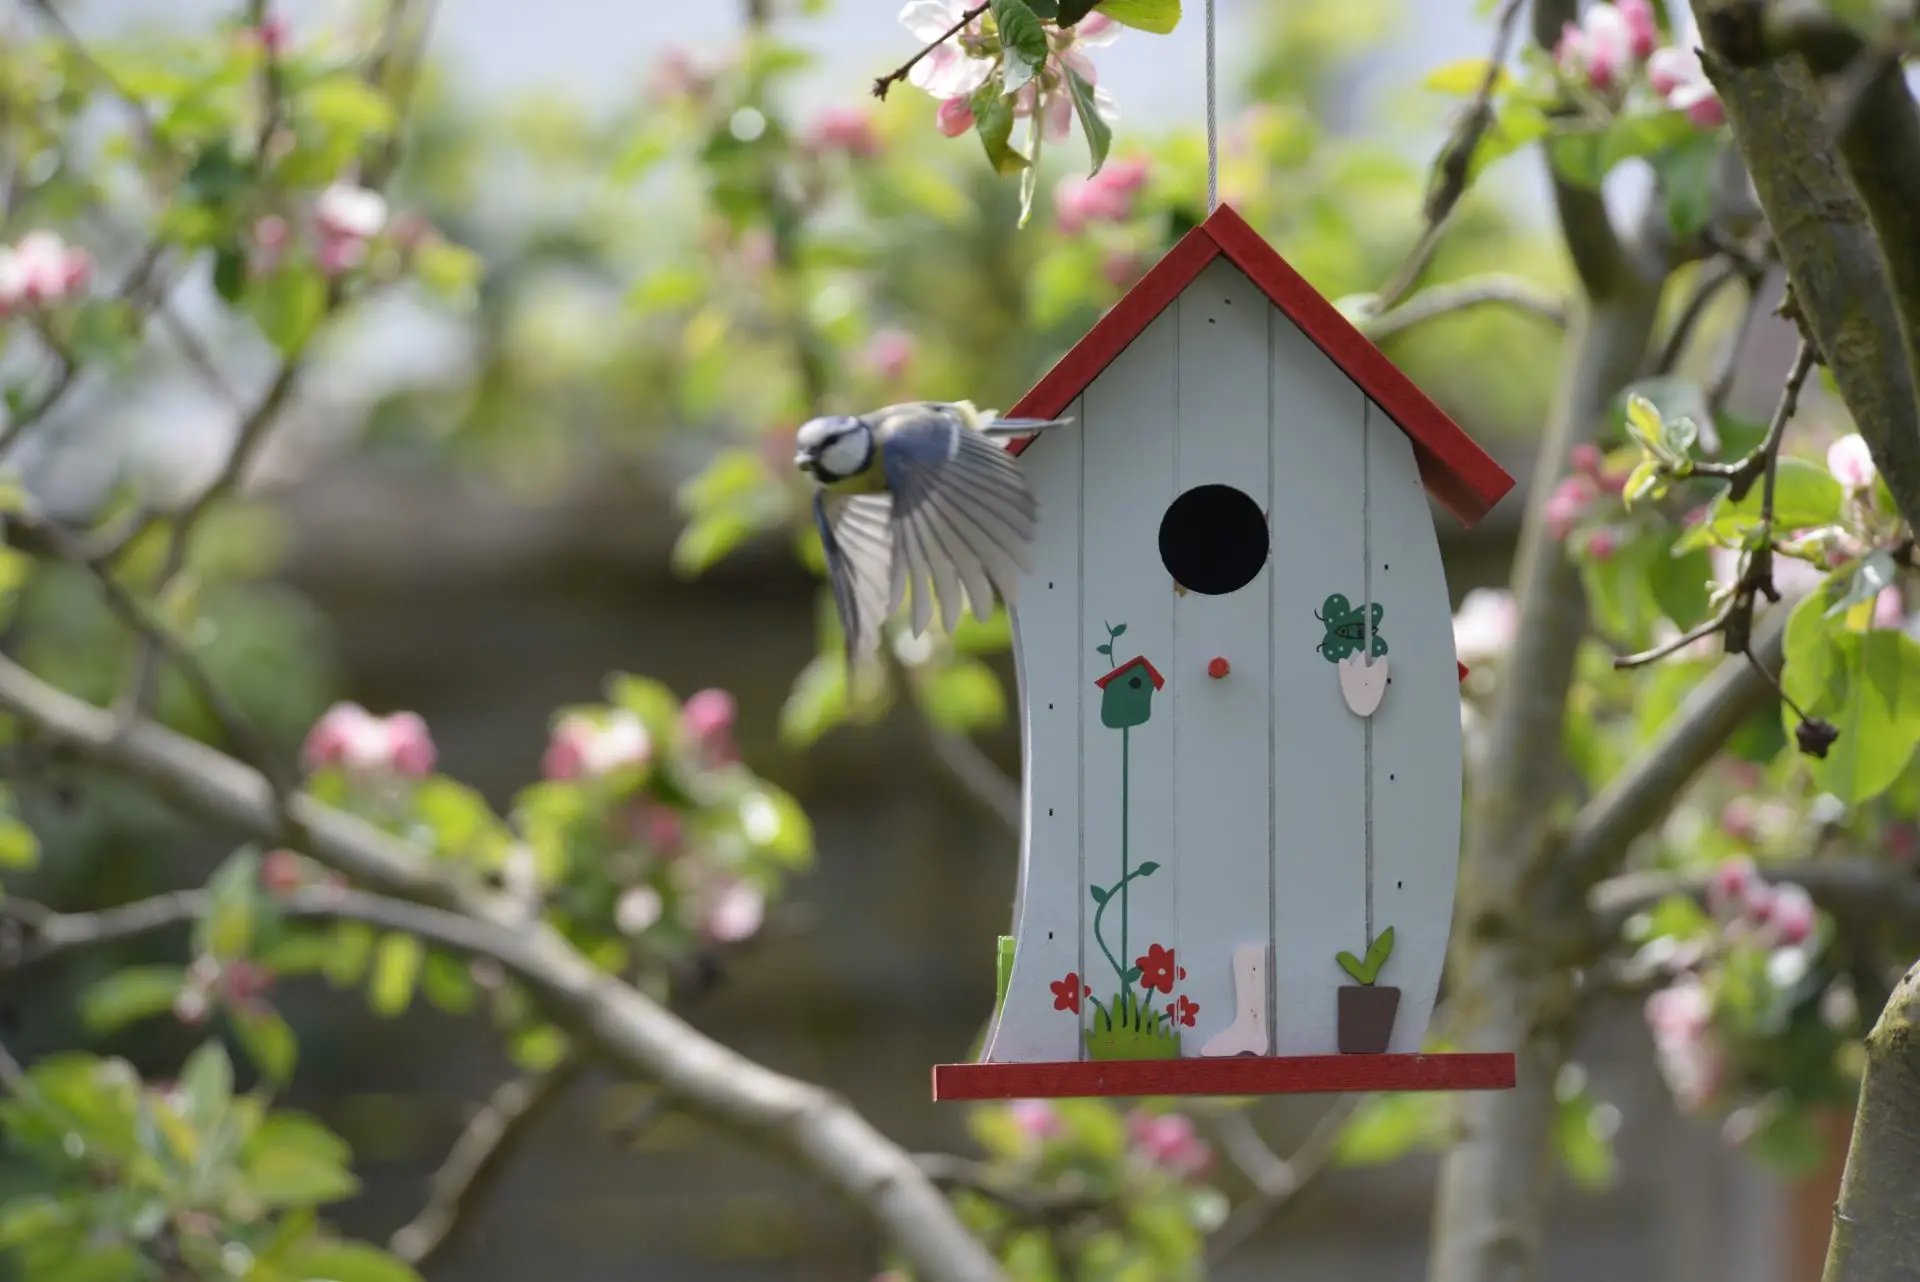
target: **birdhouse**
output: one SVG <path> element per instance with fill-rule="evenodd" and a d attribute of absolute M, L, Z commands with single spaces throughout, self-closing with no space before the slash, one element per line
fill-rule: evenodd
<path fill-rule="evenodd" d="M 1038 545 L 1012 617 L 1023 722 L 1025 822 L 1009 964 L 1003 939 L 998 1004 L 978 1063 L 935 1068 L 936 1099 L 1511 1087 L 1512 1054 L 1420 1054 L 1447 949 L 1459 852 L 1462 782 L 1459 679 L 1448 595 L 1428 496 L 1460 522 L 1472 524 L 1512 487 L 1512 478 L 1228 207 L 1220 207 L 1121 299 L 1010 414 L 1073 420 L 1073 425 L 1013 443 L 1040 507 Z"/>

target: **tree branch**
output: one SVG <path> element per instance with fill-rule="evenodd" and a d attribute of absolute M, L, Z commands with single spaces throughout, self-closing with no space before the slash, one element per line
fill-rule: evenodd
<path fill-rule="evenodd" d="M 972 6 L 963 11 L 960 16 L 942 35 L 925 46 L 892 71 L 874 81 L 871 92 L 875 98 L 885 100 L 892 85 L 905 80 L 917 64 L 948 40 L 954 37 L 991 8 L 990 3 L 981 3 Z"/>
<path fill-rule="evenodd" d="M 1036 1187 L 1008 1180 L 994 1173 L 985 1163 L 941 1152 L 916 1154 L 914 1160 L 926 1177 L 942 1188 L 969 1190 L 991 1199 L 1024 1220 L 1037 1223 L 1062 1224 L 1103 1209 L 1111 1203 L 1064 1179 L 1052 1187 Z"/>
<path fill-rule="evenodd" d="M 1820 859 L 1762 866 L 1760 873 L 1768 882 L 1799 884 L 1822 909 L 1845 922 L 1890 924 L 1904 931 L 1920 931 L 1920 880 L 1913 872 L 1868 859 Z M 1602 948 L 1613 943 L 1631 917 L 1650 910 L 1666 899 L 1679 894 L 1704 904 L 1714 874 L 1711 868 L 1686 872 L 1642 871 L 1623 874 L 1596 884 L 1587 896 L 1594 919 L 1594 938 Z"/>
<path fill-rule="evenodd" d="M 1821 1282 L 1892 1282 L 1920 1275 L 1920 1206 L 1912 1192 L 1920 1177 L 1920 964 L 1903 977 L 1866 1040 L 1866 1065 Z"/>
<path fill-rule="evenodd" d="M 1792 285 L 1800 319 L 1821 352 L 1908 525 L 1920 528 L 1920 413 L 1900 313 L 1866 210 L 1829 134 L 1822 96 L 1806 62 L 1786 57 L 1757 65 L 1767 54 L 1749 42 L 1745 18 L 1752 0 L 1717 0 L 1702 12 L 1703 60 L 1721 100 Z"/>
<path fill-rule="evenodd" d="M 469 1210 L 493 1175 L 499 1171 L 519 1139 L 576 1078 L 584 1065 L 577 1056 L 569 1055 L 547 1071 L 527 1074 L 502 1083 L 468 1122 L 430 1182 L 428 1199 L 420 1211 L 388 1239 L 388 1251 L 417 1269 L 423 1266 L 448 1245 L 465 1211 Z"/>
<path fill-rule="evenodd" d="M 1007 775 L 968 737 L 945 729 L 929 720 L 927 724 L 928 740 L 936 757 L 952 779 L 984 810 L 991 814 L 1013 833 L 1020 833 L 1024 822 L 1023 796 L 1019 782 Z"/>
<path fill-rule="evenodd" d="M 1002 1271 L 908 1154 L 874 1129 L 852 1108 L 821 1088 L 782 1076 L 713 1041 L 620 980 L 600 970 L 543 924 L 529 928 L 480 903 L 475 915 L 336 887 L 313 887 L 280 898 L 281 910 L 290 917 L 353 920 L 407 933 L 461 955 L 491 959 L 520 982 L 547 1015 L 621 1072 L 647 1078 L 710 1120 L 783 1147 L 866 1211 L 925 1276 L 943 1282 L 1000 1282 Z M 98 913 L 44 915 L 31 922 L 20 962 L 38 961 L 59 952 L 150 933 L 197 918 L 209 901 L 204 891 L 173 893 Z M 256 828 L 258 801 L 233 792 L 234 773 L 253 774 L 227 761 L 226 779 L 201 791 L 197 814 L 244 828 Z M 307 850 L 341 856 L 333 866 L 383 868 L 391 852 L 338 832 Z M 18 669 L 0 668 L 0 703 L 20 714 Z M 440 883 L 437 896 L 455 905 L 474 896 L 453 883 Z M 153 774 L 171 774 L 193 768 L 185 761 L 150 762 Z M 432 878 L 422 856 L 408 849 L 419 878 Z M 90 742 L 79 727 L 70 727 L 70 747 Z M 148 746 L 149 753 L 167 753 L 164 740 Z M 401 843 L 367 829 L 387 846 Z M 180 739 L 170 750 L 199 746 Z"/>
<path fill-rule="evenodd" d="M 1524 278 L 1504 273 L 1493 273 L 1432 285 L 1399 305 L 1363 321 L 1359 328 L 1376 343 L 1429 320 L 1475 307 L 1496 304 L 1511 307 L 1533 315 L 1562 330 L 1568 325 L 1567 306 L 1564 298 Z"/>
<path fill-rule="evenodd" d="M 1215 1268 L 1267 1224 L 1331 1163 L 1343 1131 L 1361 1099 L 1351 1095 L 1336 1099 L 1289 1158 L 1280 1158 L 1262 1138 L 1242 1109 L 1229 1108 L 1208 1110 L 1222 1148 L 1254 1186 L 1254 1194 L 1235 1208 L 1221 1228 L 1212 1235 L 1207 1245 L 1207 1264 Z"/>

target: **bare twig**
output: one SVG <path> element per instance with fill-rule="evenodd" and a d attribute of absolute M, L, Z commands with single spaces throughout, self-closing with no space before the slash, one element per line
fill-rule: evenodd
<path fill-rule="evenodd" d="M 1019 1217 L 1028 1221 L 1061 1224 L 1101 1210 L 1110 1204 L 1072 1181 L 1064 1180 L 1052 1187 L 1036 1187 L 999 1177 L 983 1163 L 954 1155 L 941 1153 L 915 1154 L 915 1162 L 923 1173 L 938 1186 L 948 1189 L 964 1189 L 992 1199 Z"/>
<path fill-rule="evenodd" d="M 972 739 L 940 727 L 929 719 L 927 723 L 928 739 L 936 757 L 949 774 L 981 807 L 1014 833 L 1020 832 L 1023 824 L 1023 805 L 1020 785 L 993 763 Z"/>
<path fill-rule="evenodd" d="M 290 845 L 357 881 L 412 902 L 330 887 L 298 892 L 285 902 L 293 916 L 352 918 L 407 932 L 457 953 L 490 958 L 521 983 L 545 1015 L 617 1072 L 656 1082 L 691 1111 L 783 1148 L 861 1208 L 930 1282 L 999 1282 L 1003 1275 L 993 1256 L 964 1227 L 912 1158 L 836 1096 L 816 1086 L 783 1076 L 710 1039 L 620 979 L 604 972 L 545 924 L 529 925 L 506 903 L 427 852 L 300 792 L 288 803 L 299 828 Z M 75 700 L 0 656 L 0 708 L 48 743 L 152 788 L 189 812 L 262 841 L 280 841 L 279 815 L 267 780 L 238 761 L 143 719 L 121 729 L 110 712 Z M 99 935 L 99 914 L 44 922 L 51 933 Z"/>
<path fill-rule="evenodd" d="M 1360 1101 L 1356 1095 L 1336 1099 L 1289 1158 L 1280 1158 L 1262 1138 L 1242 1109 L 1209 1109 L 1221 1146 L 1253 1185 L 1256 1193 L 1238 1205 L 1208 1242 L 1207 1264 L 1217 1266 L 1252 1237 L 1327 1167 L 1336 1152 L 1341 1133 Z"/>
<path fill-rule="evenodd" d="M 886 98 L 892 85 L 905 80 L 916 65 L 946 41 L 954 37 L 991 8 L 990 3 L 981 3 L 972 6 L 962 12 L 961 16 L 940 36 L 922 48 L 894 70 L 876 79 L 872 87 L 873 96 L 882 100 Z"/>
<path fill-rule="evenodd" d="M 471 1118 L 430 1181 L 428 1201 L 414 1217 L 390 1236 L 387 1248 L 400 1259 L 419 1269 L 446 1246 L 465 1211 L 477 1201 L 491 1175 L 499 1170 L 517 1140 L 578 1075 L 583 1063 L 571 1054 L 550 1069 L 517 1077 L 499 1086 Z"/>
<path fill-rule="evenodd" d="M 1670 331 L 1654 368 L 1654 373 L 1662 375 L 1671 374 L 1678 366 L 1699 324 L 1711 305 L 1725 287 L 1740 277 L 1740 272 L 1730 259 L 1715 258 L 1702 265 L 1698 280 Z"/>
<path fill-rule="evenodd" d="M 1564 329 L 1568 322 L 1566 299 L 1524 278 L 1504 273 L 1493 273 L 1432 285 L 1399 305 L 1365 319 L 1359 328 L 1376 343 L 1427 321 L 1480 306 L 1496 305 L 1514 308 L 1537 317 L 1554 327 Z"/>
<path fill-rule="evenodd" d="M 1502 0 L 1487 68 L 1478 90 L 1433 165 L 1423 206 L 1425 224 L 1418 242 L 1378 296 L 1377 308 L 1384 311 L 1396 307 L 1411 289 L 1437 247 L 1442 229 L 1469 186 L 1472 162 L 1479 145 L 1497 117 L 1491 101 L 1511 49 L 1522 0 Z"/>

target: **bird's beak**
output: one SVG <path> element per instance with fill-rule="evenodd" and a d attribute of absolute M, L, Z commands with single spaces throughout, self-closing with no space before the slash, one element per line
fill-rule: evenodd
<path fill-rule="evenodd" d="M 813 472 L 815 464 L 815 458 L 812 451 L 803 449 L 796 452 L 794 460 L 795 466 L 804 471 Z"/>

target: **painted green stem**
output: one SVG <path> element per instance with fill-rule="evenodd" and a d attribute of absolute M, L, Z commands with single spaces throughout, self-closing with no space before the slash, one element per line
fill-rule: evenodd
<path fill-rule="evenodd" d="M 1120 838 L 1122 876 L 1119 886 L 1122 920 L 1121 954 L 1123 958 L 1130 956 L 1129 943 L 1129 883 L 1131 879 L 1129 837 L 1130 804 L 1129 799 L 1130 764 L 1130 727 L 1122 727 L 1121 831 Z M 1124 968 L 1120 968 L 1122 985 L 1125 986 Z"/>
<path fill-rule="evenodd" d="M 1116 958 L 1106 943 L 1101 931 L 1101 920 L 1107 907 L 1116 896 L 1123 898 L 1123 922 L 1124 918 L 1124 899 L 1127 883 L 1133 879 L 1144 876 L 1157 869 L 1157 864 L 1142 869 L 1127 872 L 1121 882 L 1117 883 L 1097 905 L 1093 925 L 1096 942 L 1103 954 L 1115 970 L 1118 982 L 1123 992 L 1128 986 L 1127 970 Z M 1123 940 L 1122 952 L 1127 951 Z"/>

